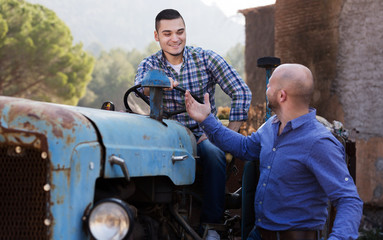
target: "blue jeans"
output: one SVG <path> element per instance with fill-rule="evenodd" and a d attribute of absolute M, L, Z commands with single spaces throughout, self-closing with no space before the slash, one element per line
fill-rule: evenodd
<path fill-rule="evenodd" d="M 200 158 L 198 161 L 202 166 L 203 176 L 203 199 L 201 217 L 201 222 L 206 223 L 220 223 L 222 219 L 224 210 L 225 194 L 226 170 L 226 160 L 225 153 L 213 144 L 207 139 L 203 141 L 197 145 L 197 153 Z"/>

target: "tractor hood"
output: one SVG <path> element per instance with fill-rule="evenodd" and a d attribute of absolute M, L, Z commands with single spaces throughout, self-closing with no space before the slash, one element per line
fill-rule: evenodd
<path fill-rule="evenodd" d="M 55 104 L 8 97 L 0 97 L 0 123 L 1 131 L 15 131 L 25 133 L 23 139 L 15 138 L 11 141 L 34 141 L 29 133 L 35 133 L 45 137 L 47 141 L 36 141 L 40 144 L 44 144 L 54 168 L 65 169 L 71 166 L 72 159 L 76 154 L 74 149 L 81 144 L 97 142 L 104 148 L 99 160 L 87 159 L 93 163 L 103 163 L 105 166 L 95 166 L 105 178 L 159 176 L 167 176 L 177 185 L 190 184 L 194 182 L 195 170 L 196 143 L 192 132 L 174 120 L 166 120 L 162 123 L 146 116 L 134 114 L 81 107 Z M 113 164 L 110 160 L 115 157 L 124 161 L 122 165 Z"/>
<path fill-rule="evenodd" d="M 167 176 L 177 185 L 190 184 L 194 182 L 195 172 L 196 143 L 195 138 L 191 131 L 176 121 L 168 120 L 161 122 L 146 116 L 135 114 L 79 107 L 66 107 L 72 110 L 79 112 L 88 118 L 95 125 L 99 132 L 105 149 L 105 158 L 106 160 L 104 173 L 106 178 L 122 177 L 126 177 L 120 167 L 113 165 L 110 161 L 113 155 L 124 161 L 128 172 L 128 177 L 161 176 Z"/>

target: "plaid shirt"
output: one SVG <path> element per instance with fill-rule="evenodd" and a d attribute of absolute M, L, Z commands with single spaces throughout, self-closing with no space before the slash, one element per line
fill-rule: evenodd
<path fill-rule="evenodd" d="M 179 82 L 179 86 L 189 91 L 202 100 L 205 93 L 209 93 L 210 97 L 211 111 L 215 116 L 217 113 L 214 97 L 215 89 L 215 85 L 219 84 L 223 91 L 231 97 L 231 108 L 229 121 L 242 121 L 247 120 L 247 113 L 250 106 L 251 96 L 251 91 L 235 70 L 221 56 L 210 50 L 205 50 L 198 48 L 188 46 L 184 48 L 183 57 L 183 61 L 179 75 L 166 60 L 163 55 L 161 50 L 145 59 L 140 63 L 135 80 L 135 85 L 140 84 L 146 73 L 152 69 L 159 69 L 164 70 L 167 76 Z M 172 111 L 185 108 L 184 94 L 176 90 L 164 91 L 164 110 L 168 111 Z M 189 128 L 198 124 L 186 113 L 182 113 L 171 117 Z M 193 131 L 197 136 L 203 133 L 202 129 L 199 127 Z"/>

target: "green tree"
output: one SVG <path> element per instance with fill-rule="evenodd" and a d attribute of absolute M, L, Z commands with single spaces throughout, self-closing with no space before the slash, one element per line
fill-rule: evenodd
<path fill-rule="evenodd" d="M 229 49 L 225 56 L 225 58 L 228 62 L 231 66 L 232 65 L 243 79 L 245 78 L 245 60 L 244 55 L 245 51 L 245 47 L 243 44 L 239 43 L 238 42 L 235 46 Z"/>
<path fill-rule="evenodd" d="M 239 43 L 233 47 L 229 49 L 224 58 L 231 65 L 232 65 L 241 77 L 243 79 L 245 79 L 245 75 L 244 64 L 245 66 L 244 53 L 245 47 L 243 44 Z M 223 92 L 219 86 L 217 86 L 216 89 L 215 100 L 216 98 L 216 105 L 219 106 L 226 107 L 230 107 L 231 101 L 230 97 Z"/>
<path fill-rule="evenodd" d="M 79 101 L 78 105 L 96 108 L 100 108 L 103 102 L 108 101 L 112 101 L 118 110 L 124 109 L 123 100 L 123 96 L 127 89 L 133 86 L 135 73 L 135 69 L 128 60 L 128 55 L 123 49 L 114 49 L 109 52 L 103 51 L 100 55 L 95 64 L 94 70 L 92 74 L 92 79 L 87 88 L 85 96 Z"/>
<path fill-rule="evenodd" d="M 31 4 L 21 0 L 0 0 L 0 94 L 4 95 L 21 97 L 39 100 L 71 104 L 75 105 L 84 93 L 87 84 L 90 80 L 94 62 L 93 57 L 82 50 L 82 44 L 72 45 L 73 39 L 69 29 L 56 15 L 54 12 L 40 5 L 35 4 Z"/>
<path fill-rule="evenodd" d="M 142 52 L 136 49 L 134 49 L 130 51 L 127 53 L 127 57 L 128 61 L 132 64 L 132 66 L 136 69 L 143 59 L 160 50 L 160 48 L 157 42 L 153 41 L 152 41 Z"/>
<path fill-rule="evenodd" d="M 5 18 L 4 20 L 1 14 L 0 15 L 0 47 L 2 47 L 4 43 L 6 34 L 8 31 L 8 26 L 5 20 Z"/>

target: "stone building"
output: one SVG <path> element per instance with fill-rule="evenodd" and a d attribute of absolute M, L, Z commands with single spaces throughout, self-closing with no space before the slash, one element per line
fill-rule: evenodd
<path fill-rule="evenodd" d="M 246 19 L 246 48 L 245 53 L 247 82 L 253 93 L 252 108 L 265 103 L 265 70 L 257 67 L 257 59 L 266 56 L 275 56 L 280 58 L 282 63 L 294 62 L 303 64 L 310 68 L 314 74 L 316 90 L 312 102 L 313 107 L 317 108 L 318 115 L 325 117 L 329 122 L 339 120 L 350 133 L 350 139 L 355 143 L 356 155 L 356 184 L 360 195 L 365 204 L 364 212 L 366 217 L 373 223 L 383 227 L 383 95 L 383 38 L 383 0 L 375 0 L 276 0 L 276 4 L 263 7 L 241 10 Z"/>

